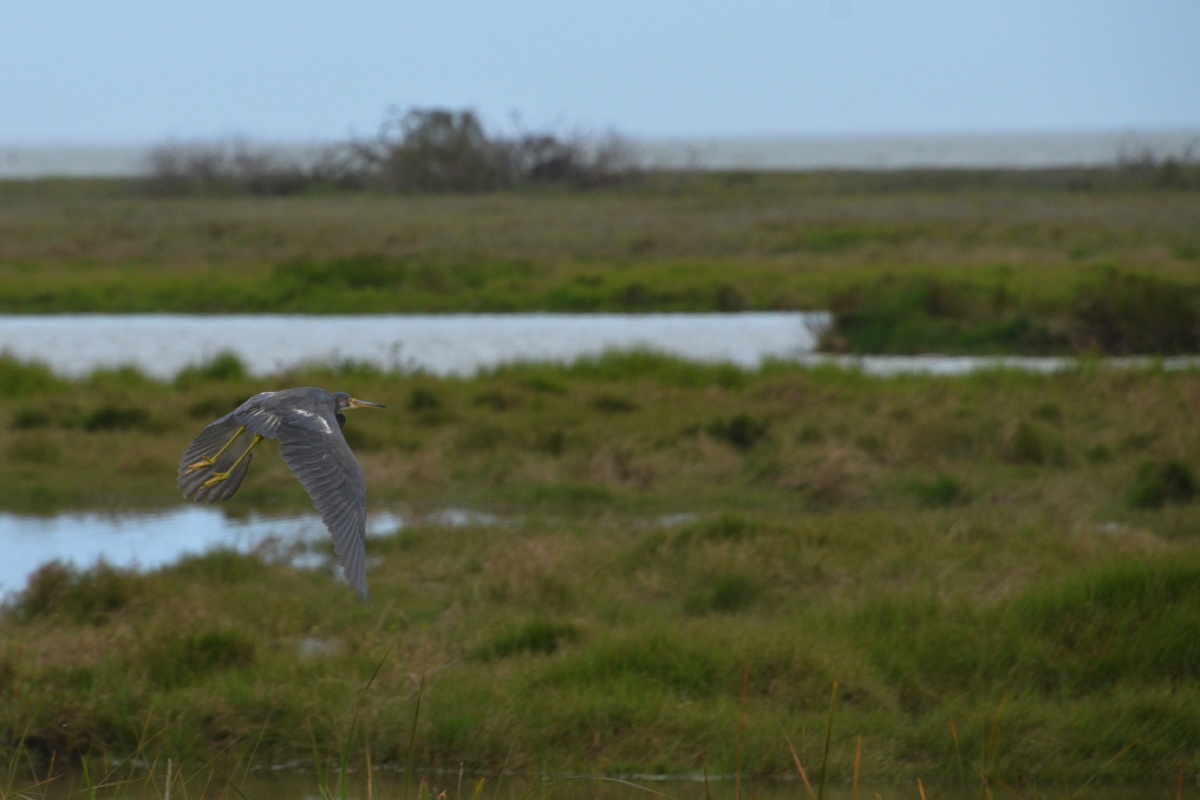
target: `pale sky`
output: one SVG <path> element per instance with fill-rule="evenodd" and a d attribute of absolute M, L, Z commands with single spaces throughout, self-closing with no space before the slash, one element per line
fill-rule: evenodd
<path fill-rule="evenodd" d="M 131 0 L 51 0 L 39 3 L 8 3 L 0 15 L 0 144 L 140 143 L 243 135 L 258 140 L 311 141 L 374 133 L 389 106 L 473 108 L 491 128 L 509 130 L 515 114 L 526 128 L 583 134 L 613 131 L 630 136 L 805 135 L 1200 129 L 1200 0 L 745 0 L 736 3 L 699 0 L 541 0 L 319 3 L 302 0 Z"/>

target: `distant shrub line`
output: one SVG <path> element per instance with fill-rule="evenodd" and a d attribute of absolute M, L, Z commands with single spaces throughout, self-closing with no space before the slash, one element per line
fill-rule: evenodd
<path fill-rule="evenodd" d="M 1200 295 L 1192 288 L 1153 277 L 1109 271 L 1101 280 L 1081 285 L 1061 309 L 1051 311 L 1030 309 L 1009 295 L 1003 286 L 994 288 L 931 277 L 887 277 L 871 285 L 840 292 L 832 298 L 833 324 L 824 335 L 821 349 L 859 353 L 1057 354 L 1150 355 L 1172 356 L 1200 352 Z"/>
<path fill-rule="evenodd" d="M 207 143 L 166 142 L 152 149 L 149 158 L 148 190 L 161 195 L 214 194 L 286 195 L 318 190 L 369 190 L 410 193 L 447 192 L 481 192 L 535 185 L 551 185 L 581 188 L 611 185 L 632 176 L 636 163 L 631 147 L 615 133 L 591 141 L 580 137 L 564 137 L 548 131 L 528 131 L 510 135 L 487 131 L 473 110 L 414 108 L 404 111 L 392 108 L 374 137 L 333 143 L 301 155 L 239 138 Z"/>

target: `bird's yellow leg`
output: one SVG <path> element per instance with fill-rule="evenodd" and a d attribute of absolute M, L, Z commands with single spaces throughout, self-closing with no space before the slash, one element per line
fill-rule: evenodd
<path fill-rule="evenodd" d="M 246 430 L 246 426 L 242 426 L 234 433 L 223 447 L 213 456 L 204 456 L 198 461 L 188 466 L 186 472 L 188 473 L 214 466 L 216 462 Z"/>
<path fill-rule="evenodd" d="M 208 488 L 227 480 L 240 463 L 248 457 L 253 449 L 266 437 L 256 434 L 252 442 L 230 467 L 226 471 L 215 473 L 206 481 L 202 484 L 201 488 Z"/>

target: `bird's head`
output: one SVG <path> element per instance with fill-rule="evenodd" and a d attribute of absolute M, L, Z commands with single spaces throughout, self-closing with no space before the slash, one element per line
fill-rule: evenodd
<path fill-rule="evenodd" d="M 345 392 L 338 392 L 333 395 L 335 405 L 335 409 L 337 413 L 350 409 L 361 408 L 387 408 L 384 405 L 377 403 L 361 400 L 354 397 Z"/>

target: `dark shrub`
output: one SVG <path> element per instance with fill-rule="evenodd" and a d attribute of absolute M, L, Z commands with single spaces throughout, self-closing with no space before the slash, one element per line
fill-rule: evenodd
<path fill-rule="evenodd" d="M 89 432 L 134 430 L 147 427 L 147 418 L 144 412 L 136 408 L 108 405 L 104 405 L 95 409 L 83 418 L 83 429 Z"/>
<path fill-rule="evenodd" d="M 635 173 L 636 153 L 621 137 L 612 134 L 587 141 L 579 137 L 566 138 L 547 132 L 527 132 L 505 136 L 488 132 L 474 111 L 437 108 L 413 108 L 406 111 L 390 109 L 375 138 L 338 142 L 324 147 L 288 150 L 239 138 L 210 142 L 168 142 L 150 150 L 146 190 L 159 195 L 220 194 L 284 195 L 315 190 L 361 190 L 367 188 L 406 192 L 481 192 L 525 185 L 549 184 L 583 188 L 613 184 Z"/>
<path fill-rule="evenodd" d="M 745 310 L 748 304 L 744 294 L 735 287 L 729 284 L 723 284 L 715 291 L 714 303 L 716 310 L 723 312 L 737 312 Z"/>
<path fill-rule="evenodd" d="M 1135 508 L 1158 508 L 1169 502 L 1185 503 L 1190 501 L 1195 497 L 1197 488 L 1195 477 L 1190 467 L 1176 460 L 1169 460 L 1162 463 L 1149 462 L 1142 464 L 1132 485 L 1126 495 L 1127 504 Z"/>
<path fill-rule="evenodd" d="M 1180 286 L 1149 277 L 1110 273 L 1101 283 L 1080 289 L 1070 311 L 1071 334 L 1078 349 L 1110 354 L 1151 354 L 1170 355 L 1200 351 L 1200 309 L 1193 295 Z"/>
<path fill-rule="evenodd" d="M 10 426 L 11 430 L 25 430 L 46 427 L 54 424 L 51 416 L 43 407 L 21 408 L 14 412 Z"/>
<path fill-rule="evenodd" d="M 604 393 L 593 398 L 592 403 L 593 407 L 602 412 L 610 414 L 624 413 L 631 412 L 637 409 L 637 404 L 629 398 L 622 395 L 608 393 Z"/>
<path fill-rule="evenodd" d="M 152 680 L 163 688 L 174 688 L 193 684 L 212 674 L 230 669 L 252 665 L 255 658 L 255 643 L 243 634 L 234 631 L 213 629 L 180 633 L 173 631 L 145 642 L 142 649 L 141 662 Z"/>
<path fill-rule="evenodd" d="M 738 574 L 728 574 L 717 578 L 688 596 L 684 603 L 684 612 L 691 614 L 716 613 L 736 613 L 749 607 L 761 592 L 761 587 L 758 582 L 746 576 Z"/>
<path fill-rule="evenodd" d="M 534 621 L 511 629 L 474 650 L 472 654 L 473 659 L 488 661 L 525 653 L 538 654 L 550 654 L 556 652 L 561 644 L 573 642 L 579 639 L 579 630 L 572 624 L 541 621 Z"/>
<path fill-rule="evenodd" d="M 910 490 L 920 505 L 931 508 L 944 508 L 964 502 L 967 498 L 967 492 L 961 483 L 949 475 L 939 475 L 931 480 L 915 480 L 909 485 Z"/>
<path fill-rule="evenodd" d="M 726 420 L 717 420 L 710 423 L 705 427 L 705 431 L 714 438 L 723 440 L 741 450 L 748 450 L 754 447 L 767 436 L 769 425 L 767 421 L 755 418 L 745 413 L 740 413 Z"/>
<path fill-rule="evenodd" d="M 417 386 L 412 389 L 410 393 L 407 405 L 408 409 L 413 412 L 421 412 L 434 411 L 440 409 L 442 405 L 439 395 L 433 390 L 426 387 Z"/>

